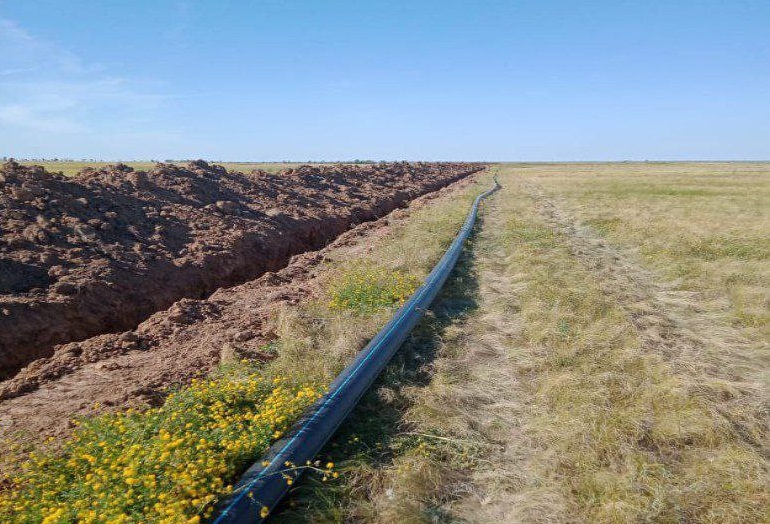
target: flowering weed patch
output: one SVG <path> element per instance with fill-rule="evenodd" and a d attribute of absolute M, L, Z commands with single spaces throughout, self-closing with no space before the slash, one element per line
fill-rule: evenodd
<path fill-rule="evenodd" d="M 379 309 L 396 305 L 402 305 L 420 285 L 420 280 L 411 274 L 378 266 L 370 263 L 366 263 L 349 269 L 330 283 L 329 290 L 330 299 L 329 306 L 332 310 L 348 310 L 363 314 L 367 314 Z"/>
<path fill-rule="evenodd" d="M 190 386 L 170 395 L 163 406 L 145 411 L 107 414 L 82 422 L 60 452 L 32 454 L 21 472 L 8 479 L 0 493 L 0 521 L 10 523 L 164 523 L 197 522 L 211 514 L 213 503 L 233 490 L 229 484 L 251 460 L 265 452 L 271 443 L 283 434 L 307 406 L 322 395 L 322 387 L 294 383 L 282 377 L 271 379 L 247 369 L 240 369 L 220 378 L 194 381 Z"/>

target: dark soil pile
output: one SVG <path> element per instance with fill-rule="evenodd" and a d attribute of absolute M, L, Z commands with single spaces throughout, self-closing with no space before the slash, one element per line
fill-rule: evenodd
<path fill-rule="evenodd" d="M 286 267 L 233 287 L 219 289 L 206 299 L 181 298 L 167 309 L 156 312 L 133 329 L 121 333 L 103 334 L 81 341 L 55 345 L 52 356 L 37 359 L 10 378 L 0 382 L 0 470 L 7 458 L 12 465 L 15 454 L 2 447 L 12 443 L 11 450 L 21 443 L 25 446 L 45 441 L 48 436 L 61 437 L 71 432 L 73 418 L 109 411 L 158 405 L 173 387 L 188 383 L 192 378 L 204 376 L 221 362 L 245 358 L 264 362 L 275 357 L 275 348 L 269 344 L 276 338 L 275 319 L 285 307 L 291 308 L 300 302 L 317 299 L 322 293 L 325 263 L 358 258 L 372 244 L 410 220 L 413 211 L 429 206 L 437 199 L 452 199 L 476 177 L 466 177 L 444 188 L 412 200 L 407 208 L 394 210 L 378 220 L 362 223 L 345 232 L 320 250 L 307 252 L 294 256 Z"/>
<path fill-rule="evenodd" d="M 163 163 L 147 173 L 120 164 L 95 170 L 87 169 L 74 178 L 49 173 L 40 167 L 23 167 L 11 161 L 0 168 L 0 379 L 7 378 L 34 360 L 54 354 L 54 345 L 82 340 L 99 334 L 125 331 L 182 298 L 204 298 L 220 287 L 229 287 L 285 266 L 293 255 L 320 248 L 356 224 L 378 218 L 413 199 L 482 169 L 477 164 L 384 164 L 368 166 L 305 166 L 278 174 L 256 171 L 246 175 L 198 160 L 183 167 Z M 129 346 L 139 344 L 134 339 L 120 342 Z"/>

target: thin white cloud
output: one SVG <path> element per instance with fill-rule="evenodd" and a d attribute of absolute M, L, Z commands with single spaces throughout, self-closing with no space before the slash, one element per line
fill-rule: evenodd
<path fill-rule="evenodd" d="M 69 143 L 95 144 L 110 134 L 140 134 L 157 118 L 158 112 L 170 98 L 161 93 L 161 83 L 111 75 L 97 64 L 87 64 L 78 55 L 35 36 L 12 20 L 0 19 L 0 94 L 0 139 L 6 147 L 21 150 L 8 152 L 24 156 L 23 143 L 14 144 L 16 131 L 34 131 L 42 144 L 48 139 L 53 147 L 58 139 L 65 137 Z"/>
<path fill-rule="evenodd" d="M 11 68 L 0 70 L 0 76 L 8 76 L 31 72 L 38 69 L 35 67 L 28 67 L 24 68 Z"/>
<path fill-rule="evenodd" d="M 99 68 L 87 68 L 77 55 L 43 40 L 35 37 L 28 31 L 12 20 L 0 18 L 0 47 L 6 51 L 0 57 L 0 68 L 5 69 L 31 69 L 41 71 L 51 68 L 62 73 L 77 74 L 87 73 Z"/>
<path fill-rule="evenodd" d="M 0 122 L 4 124 L 17 126 L 31 129 L 36 131 L 54 133 L 63 133 L 82 132 L 84 128 L 66 117 L 57 116 L 49 114 L 44 108 L 34 107 L 17 104 L 7 104 L 0 107 Z"/>
<path fill-rule="evenodd" d="M 38 42 L 26 31 L 19 26 L 15 21 L 7 19 L 0 19 L 0 38 L 6 41 L 28 45 L 30 46 L 34 45 L 38 45 Z"/>

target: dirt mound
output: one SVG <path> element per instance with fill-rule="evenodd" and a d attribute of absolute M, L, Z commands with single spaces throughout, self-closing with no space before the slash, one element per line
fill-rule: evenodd
<path fill-rule="evenodd" d="M 9 377 L 33 360 L 54 354 L 54 345 L 133 328 L 149 316 L 183 298 L 204 298 L 219 288 L 241 283 L 285 266 L 292 255 L 318 249 L 354 225 L 380 217 L 412 199 L 482 169 L 476 164 L 383 164 L 371 166 L 304 166 L 277 174 L 255 171 L 246 175 L 198 160 L 183 167 L 163 163 L 147 173 L 122 164 L 84 171 L 74 178 L 48 173 L 42 167 L 25 167 L 11 161 L 0 168 L 0 379 Z M 119 346 L 135 347 L 142 341 L 121 339 Z"/>
<path fill-rule="evenodd" d="M 4 438 L 12 438 L 14 442 L 43 441 L 48 435 L 61 436 L 71 431 L 71 418 L 108 410 L 118 410 L 155 404 L 164 398 L 169 386 L 185 383 L 193 377 L 207 373 L 223 359 L 242 358 L 269 360 L 275 356 L 268 343 L 275 338 L 270 321 L 283 304 L 295 304 L 318 295 L 319 284 L 317 278 L 323 261 L 353 259 L 376 238 L 389 234 L 392 225 L 408 220 L 411 212 L 440 197 L 451 198 L 457 190 L 472 182 L 470 177 L 418 198 L 405 209 L 397 209 L 378 220 L 361 224 L 342 234 L 323 249 L 294 256 L 286 267 L 237 286 L 218 290 L 205 300 L 181 299 L 165 310 L 157 312 L 130 331 L 96 336 L 83 341 L 58 345 L 51 357 L 36 360 L 10 379 L 0 384 L 0 451 Z"/>

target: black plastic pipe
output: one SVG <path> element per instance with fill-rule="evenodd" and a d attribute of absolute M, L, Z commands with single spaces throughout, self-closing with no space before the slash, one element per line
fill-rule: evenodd
<path fill-rule="evenodd" d="M 458 260 L 464 243 L 470 235 L 477 218 L 479 203 L 501 187 L 495 177 L 495 186 L 476 198 L 462 227 L 446 252 L 421 286 L 334 381 L 325 395 L 312 405 L 286 436 L 273 444 L 265 456 L 246 471 L 234 488 L 233 494 L 220 505 L 212 524 L 241 524 L 261 522 L 278 503 L 290 488 L 287 478 L 295 479 L 303 472 L 306 461 L 311 461 L 333 434 L 391 359 L 439 292 Z"/>

